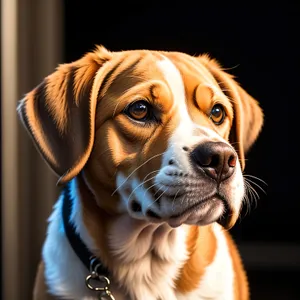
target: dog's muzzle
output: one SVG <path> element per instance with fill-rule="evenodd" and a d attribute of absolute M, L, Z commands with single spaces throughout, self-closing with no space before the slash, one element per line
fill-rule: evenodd
<path fill-rule="evenodd" d="M 167 154 L 159 172 L 155 177 L 154 182 L 147 182 L 150 187 L 144 186 L 141 182 L 131 186 L 132 193 L 127 207 L 129 212 L 133 217 L 146 220 L 154 223 L 161 222 L 167 222 L 170 226 L 175 227 L 185 224 L 189 224 L 206 225 L 216 221 L 225 225 L 230 224 L 236 208 L 235 203 L 241 202 L 240 196 L 236 196 L 235 190 L 241 180 L 241 176 L 237 176 L 238 162 L 237 154 L 233 148 L 229 144 L 219 141 L 207 141 L 199 144 L 187 151 L 179 153 L 175 151 Z"/>
<path fill-rule="evenodd" d="M 227 144 L 223 142 L 207 142 L 199 145 L 192 151 L 190 155 L 192 163 L 198 171 L 203 172 L 212 179 L 216 180 L 218 184 L 223 181 L 229 178 L 234 172 L 236 166 L 237 156 L 234 150 Z"/>

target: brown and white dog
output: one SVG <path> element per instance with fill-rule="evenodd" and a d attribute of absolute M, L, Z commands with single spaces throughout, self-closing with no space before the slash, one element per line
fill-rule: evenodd
<path fill-rule="evenodd" d="M 70 183 L 72 191 L 72 212 L 70 218 L 85 245 L 110 270 L 111 290 L 116 299 L 161 300 L 190 299 L 221 299 L 226 300 L 249 299 L 247 278 L 237 249 L 227 230 L 233 226 L 238 218 L 245 194 L 243 171 L 245 162 L 245 153 L 257 138 L 263 123 L 263 114 L 257 102 L 242 89 L 231 76 L 222 69 L 217 62 L 206 55 L 195 57 L 177 52 L 150 51 L 146 50 L 111 52 L 100 46 L 75 62 L 61 65 L 19 103 L 18 112 L 33 141 L 52 170 L 58 175 L 60 184 Z M 42 259 L 37 276 L 34 299 L 47 299 L 47 293 L 66 299 L 98 299 L 97 295 L 86 287 L 85 279 L 90 273 L 72 249 L 66 236 L 62 222 L 62 195 L 58 200 L 49 221 L 48 233 L 42 250 Z"/>

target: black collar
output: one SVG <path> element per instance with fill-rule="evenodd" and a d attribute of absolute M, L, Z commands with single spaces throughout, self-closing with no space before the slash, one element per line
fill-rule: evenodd
<path fill-rule="evenodd" d="M 95 271 L 99 274 L 108 277 L 110 272 L 108 270 L 93 253 L 91 253 L 78 234 L 74 225 L 70 220 L 72 209 L 73 203 L 71 195 L 71 187 L 69 181 L 62 191 L 63 195 L 63 201 L 62 214 L 64 227 L 66 235 L 71 246 L 76 254 L 85 266 L 90 272 Z"/>

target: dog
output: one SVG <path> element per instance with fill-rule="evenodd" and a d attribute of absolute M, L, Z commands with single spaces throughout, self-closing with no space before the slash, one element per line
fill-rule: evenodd
<path fill-rule="evenodd" d="M 245 155 L 256 140 L 263 125 L 263 111 L 259 105 L 216 60 L 206 54 L 194 56 L 179 52 L 143 50 L 113 52 L 100 45 L 72 63 L 62 64 L 19 102 L 17 111 L 34 144 L 48 165 L 58 177 L 58 184 L 64 187 L 51 215 L 34 288 L 34 299 L 108 299 L 153 300 L 198 299 L 247 300 L 250 294 L 246 272 L 238 250 L 229 232 L 239 217 L 245 194 L 243 171 L 245 167 Z"/>

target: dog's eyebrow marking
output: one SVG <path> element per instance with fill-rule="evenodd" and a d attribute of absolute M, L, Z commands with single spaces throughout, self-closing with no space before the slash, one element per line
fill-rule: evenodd
<path fill-rule="evenodd" d="M 111 73 L 107 79 L 106 85 L 107 85 L 106 91 L 103 89 L 103 97 L 109 97 L 118 98 L 125 92 L 134 86 L 143 81 L 142 77 L 136 72 L 137 67 L 141 60 L 140 56 L 136 57 L 136 55 L 133 60 L 129 61 L 125 58 L 114 68 L 114 72 Z"/>
<path fill-rule="evenodd" d="M 215 86 L 216 81 L 214 77 L 200 61 L 190 57 L 184 56 L 182 56 L 179 61 L 175 56 L 176 63 L 181 65 L 183 64 L 191 70 L 199 75 L 204 78 L 204 83 L 208 85 L 213 88 L 215 88 L 214 84 Z"/>
<path fill-rule="evenodd" d="M 100 89 L 99 89 L 97 98 L 98 100 L 101 96 L 102 92 L 107 90 L 107 85 L 109 80 L 118 68 L 122 63 L 122 61 L 121 61 L 117 63 L 105 76 L 102 82 Z"/>

